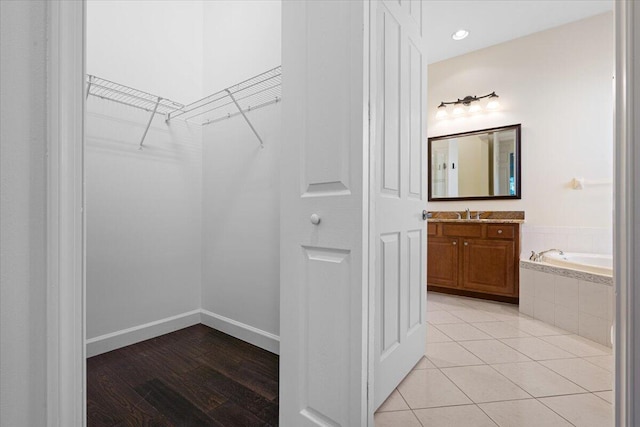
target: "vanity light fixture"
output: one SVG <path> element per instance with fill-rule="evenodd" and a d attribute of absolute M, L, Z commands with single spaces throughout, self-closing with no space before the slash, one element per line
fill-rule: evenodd
<path fill-rule="evenodd" d="M 455 32 L 451 36 L 453 40 L 458 41 L 465 39 L 469 34 L 469 31 L 464 29 L 460 29 Z"/>
<path fill-rule="evenodd" d="M 441 102 L 436 113 L 436 118 L 441 119 L 448 117 L 447 106 L 452 105 L 453 107 L 453 114 L 457 116 L 462 115 L 466 110 L 470 113 L 475 113 L 482 110 L 480 103 L 480 101 L 486 99 L 487 101 L 486 110 L 495 110 L 499 108 L 499 102 L 498 100 L 499 96 L 494 92 L 491 93 L 483 96 L 467 96 L 461 99 L 459 98 L 455 101 L 446 102 L 446 101 Z"/>

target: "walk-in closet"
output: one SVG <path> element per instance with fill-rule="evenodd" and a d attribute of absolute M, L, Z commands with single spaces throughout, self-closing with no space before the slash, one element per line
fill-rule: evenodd
<path fill-rule="evenodd" d="M 87 1 L 85 135 L 87 426 L 141 425 L 278 425 L 279 282 L 280 277 L 279 172 L 281 133 L 281 1 Z"/>

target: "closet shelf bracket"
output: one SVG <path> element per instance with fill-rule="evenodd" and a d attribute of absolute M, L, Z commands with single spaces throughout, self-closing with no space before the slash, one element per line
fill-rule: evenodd
<path fill-rule="evenodd" d="M 89 75 L 88 78 L 86 93 L 85 100 L 88 99 L 89 95 L 91 92 L 91 88 L 93 81 L 93 76 Z"/>
<path fill-rule="evenodd" d="M 230 98 L 236 106 L 239 112 L 247 123 L 259 141 L 260 143 L 260 147 L 264 149 L 264 144 L 262 139 L 241 107 L 234 96 L 229 89 L 225 89 L 225 90 Z"/>
<path fill-rule="evenodd" d="M 143 150 L 143 144 L 151 124 L 154 117 L 157 111 L 159 105 L 163 98 L 159 97 L 158 97 L 153 110 L 150 116 L 140 142 L 139 146 L 139 150 Z"/>

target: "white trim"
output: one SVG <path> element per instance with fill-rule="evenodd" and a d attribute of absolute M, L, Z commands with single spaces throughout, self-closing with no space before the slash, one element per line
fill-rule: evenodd
<path fill-rule="evenodd" d="M 201 323 L 201 310 L 197 309 L 188 312 L 147 323 L 96 337 L 86 340 L 86 358 L 91 357 L 117 349 L 153 338 Z"/>
<path fill-rule="evenodd" d="M 249 343 L 275 354 L 279 354 L 280 340 L 279 336 L 273 334 L 254 327 L 203 309 L 201 311 L 201 323 L 205 325 L 225 333 L 241 340 Z"/>
<path fill-rule="evenodd" d="M 84 24 L 85 10 L 83 1 L 52 1 L 47 3 L 48 37 L 47 56 L 47 314 L 47 386 L 47 427 L 82 427 L 85 422 L 85 409 L 84 286 L 84 244 L 83 181 L 84 59 Z"/>
<path fill-rule="evenodd" d="M 640 127 L 634 126 L 640 112 L 635 106 L 640 94 L 640 80 L 636 81 L 639 66 L 636 62 L 640 53 L 640 43 L 633 28 L 640 24 L 640 8 L 636 8 L 633 1 L 615 1 L 615 199 L 614 222 L 614 268 L 616 309 L 615 328 L 615 389 L 615 426 L 630 426 L 638 424 L 635 408 L 640 407 L 640 385 L 636 380 L 640 353 L 637 348 L 640 341 L 640 316 L 636 316 L 635 311 L 640 309 L 640 293 L 635 292 L 634 285 L 640 282 L 640 268 L 637 257 L 640 253 L 640 242 L 637 236 L 640 231 L 640 190 L 636 174 L 640 167 L 640 152 L 635 141 L 640 141 Z"/>

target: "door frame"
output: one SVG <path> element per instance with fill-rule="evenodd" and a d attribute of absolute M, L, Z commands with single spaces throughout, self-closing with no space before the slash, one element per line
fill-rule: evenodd
<path fill-rule="evenodd" d="M 80 427 L 86 425 L 86 398 L 85 387 L 86 369 L 85 346 L 85 230 L 84 199 L 84 136 L 85 44 L 85 1 L 55 0 L 47 3 L 47 119 L 46 142 L 47 146 L 46 255 L 46 317 L 47 321 L 46 342 L 46 370 L 47 374 L 46 395 L 47 427 Z"/>
<path fill-rule="evenodd" d="M 85 1 L 54 0 L 47 3 L 48 40 L 47 53 L 47 200 L 46 204 L 47 246 L 46 252 L 47 274 L 47 347 L 46 356 L 47 378 L 47 427 L 82 427 L 86 425 L 85 381 L 86 367 L 84 343 L 85 326 L 85 247 L 84 186 L 84 101 L 85 69 Z M 616 319 L 615 338 L 615 425 L 634 425 L 637 417 L 635 407 L 640 407 L 640 385 L 628 380 L 640 367 L 640 316 L 635 316 L 633 309 L 640 306 L 640 292 L 636 293 L 633 285 L 640 282 L 640 267 L 633 262 L 640 257 L 640 244 L 632 238 L 640 232 L 640 179 L 634 171 L 640 170 L 640 146 L 634 141 L 640 141 L 640 126 L 634 126 L 634 119 L 640 120 L 640 106 L 635 105 L 640 99 L 640 62 L 634 64 L 634 53 L 640 54 L 640 33 L 633 30 L 633 23 L 640 23 L 640 8 L 636 8 L 632 1 L 614 1 L 615 34 L 615 183 L 614 244 L 616 285 L 615 290 Z M 373 309 L 369 299 L 369 360 L 373 350 Z M 372 399 L 368 399 L 369 425 L 373 423 Z M 370 365 L 369 396 L 372 396 L 373 379 Z M 367 159 L 372 153 L 362 153 Z"/>
<path fill-rule="evenodd" d="M 635 292 L 634 283 L 640 283 L 640 267 L 636 264 L 640 256 L 640 242 L 633 238 L 640 234 L 640 175 L 635 171 L 640 171 L 640 126 L 634 126 L 640 117 L 640 62 L 636 59 L 640 53 L 640 32 L 634 31 L 634 25 L 640 24 L 640 7 L 636 7 L 633 1 L 620 0 L 614 2 L 615 87 L 614 112 L 614 268 L 615 316 L 614 331 L 615 371 L 614 384 L 615 426 L 635 426 L 640 418 L 636 411 L 640 404 L 640 384 L 634 381 L 640 368 L 640 316 L 633 312 L 640 308 L 640 292 Z"/>

